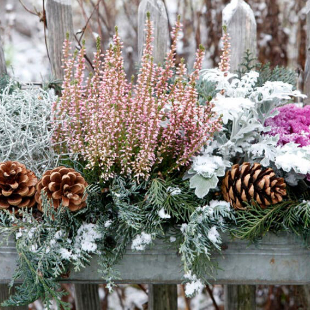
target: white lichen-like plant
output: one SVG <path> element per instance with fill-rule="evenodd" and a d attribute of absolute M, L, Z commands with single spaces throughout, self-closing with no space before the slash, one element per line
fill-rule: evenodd
<path fill-rule="evenodd" d="M 56 99 L 54 95 L 40 88 L 32 86 L 26 89 L 15 88 L 12 90 L 13 81 L 10 81 L 0 94 L 0 162 L 11 160 L 23 162 L 27 168 L 33 171 L 39 178 L 46 169 L 56 166 L 58 160 L 58 156 L 51 146 L 51 106 Z"/>

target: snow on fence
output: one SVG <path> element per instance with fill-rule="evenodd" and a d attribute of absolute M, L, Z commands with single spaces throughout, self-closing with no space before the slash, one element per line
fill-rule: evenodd
<path fill-rule="evenodd" d="M 223 11 L 223 20 L 231 37 L 231 71 L 236 70 L 243 57 L 244 53 L 247 49 L 251 51 L 253 55 L 257 55 L 256 23 L 253 11 L 247 3 L 243 0 L 232 0 Z M 51 63 L 51 70 L 54 76 L 58 79 L 62 79 L 63 75 L 63 71 L 61 67 L 62 49 L 63 42 L 68 31 L 71 39 L 73 39 L 74 35 L 72 19 L 72 13 L 71 0 L 47 0 L 46 7 L 48 52 Z M 167 14 L 164 4 L 161 0 L 142 0 L 139 7 L 138 18 L 139 35 L 138 40 L 138 45 L 139 57 L 141 57 L 144 39 L 143 29 L 147 10 L 151 13 L 151 18 L 154 24 L 154 60 L 157 62 L 163 62 L 168 46 L 169 39 Z M 164 284 L 157 284 L 151 285 L 149 293 L 149 309 L 164 309 L 177 310 L 177 294 L 176 285 L 168 283 Z M 77 309 L 99 310 L 98 286 L 95 284 L 76 284 L 77 304 Z M 255 286 L 227 285 L 225 289 L 226 298 L 225 303 L 228 309 L 232 310 L 237 309 L 246 309 L 244 305 L 238 304 L 238 299 L 236 296 L 241 294 L 245 300 L 246 295 L 250 303 L 255 302 Z M 310 0 L 308 0 L 306 9 L 307 13 L 307 60 L 305 72 L 305 84 L 304 92 L 310 96 Z M 3 50 L 0 37 L 0 75 L 6 73 L 6 68 Z M 0 284 L 0 299 L 4 300 L 7 296 L 7 288 L 6 284 Z M 19 307 L 15 309 L 26 309 L 26 307 Z"/>

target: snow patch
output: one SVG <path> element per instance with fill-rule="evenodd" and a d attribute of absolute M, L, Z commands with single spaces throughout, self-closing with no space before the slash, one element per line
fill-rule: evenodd
<path fill-rule="evenodd" d="M 144 251 L 147 245 L 151 244 L 152 240 L 152 235 L 144 232 L 143 232 L 139 235 L 138 235 L 133 239 L 131 247 L 132 250 L 140 251 Z"/>

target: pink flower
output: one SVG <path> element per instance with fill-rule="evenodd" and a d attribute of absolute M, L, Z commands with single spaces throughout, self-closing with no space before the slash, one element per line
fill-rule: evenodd
<path fill-rule="evenodd" d="M 67 40 L 64 45 L 64 67 L 66 74 L 64 79 L 62 96 L 53 108 L 53 116 L 56 129 L 54 133 L 53 140 L 61 145 L 70 152 L 78 154 L 87 162 L 87 168 L 92 169 L 96 167 L 101 169 L 101 178 L 107 180 L 119 174 L 140 179 L 147 179 L 154 170 L 169 173 L 189 164 L 191 159 L 221 126 L 221 122 L 211 110 L 213 106 L 208 102 L 205 107 L 198 104 L 198 97 L 195 84 L 199 77 L 204 51 L 201 47 L 197 50 L 194 72 L 188 75 L 183 62 L 177 67 L 175 61 L 177 39 L 181 26 L 179 19 L 172 33 L 173 42 L 163 67 L 156 65 L 153 60 L 152 31 L 152 26 L 149 16 L 146 23 L 146 41 L 143 55 L 141 61 L 141 68 L 135 84 L 126 80 L 122 54 L 122 43 L 118 34 L 117 29 L 112 44 L 103 57 L 99 48 L 95 54 L 93 63 L 94 73 L 92 77 L 84 78 L 85 64 L 84 56 L 85 48 L 83 47 L 75 59 L 69 52 L 70 46 Z M 176 72 L 173 84 L 168 83 L 174 75 L 175 67 Z"/>

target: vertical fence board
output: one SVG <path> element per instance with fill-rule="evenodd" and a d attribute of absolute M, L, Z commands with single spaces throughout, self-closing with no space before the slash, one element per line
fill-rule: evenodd
<path fill-rule="evenodd" d="M 230 310 L 255 310 L 256 308 L 256 286 L 254 285 L 225 285 L 225 309 Z"/>
<path fill-rule="evenodd" d="M 310 104 L 310 0 L 308 0 L 306 4 L 306 17 L 307 21 L 306 30 L 307 34 L 306 51 L 306 60 L 304 76 L 304 93 L 309 97 L 304 100 L 304 101 L 306 104 Z"/>
<path fill-rule="evenodd" d="M 3 44 L 1 38 L 1 34 L 0 36 L 0 76 L 3 75 L 7 73 L 5 60 L 4 55 L 3 48 Z"/>
<path fill-rule="evenodd" d="M 79 310 L 99 310 L 101 309 L 100 304 L 100 302 L 98 290 L 98 285 L 96 284 L 75 284 L 75 297 L 76 309 Z"/>
<path fill-rule="evenodd" d="M 149 293 L 148 310 L 176 310 L 178 309 L 177 302 L 177 285 L 149 285 Z"/>
<path fill-rule="evenodd" d="M 11 290 L 9 295 L 9 289 L 7 284 L 0 284 L 0 303 L 8 299 L 10 295 L 14 293 L 14 288 L 12 289 Z M 18 307 L 1 307 L 0 309 L 3 310 L 28 310 L 28 306 L 22 306 Z"/>
<path fill-rule="evenodd" d="M 242 62 L 244 54 L 246 50 L 250 50 L 250 51 L 255 58 L 257 55 L 257 27 L 253 10 L 251 9 L 249 5 L 242 0 L 233 0 L 223 9 L 223 24 L 227 26 L 228 32 L 231 37 L 231 71 L 233 72 L 238 69 L 238 65 Z"/>
<path fill-rule="evenodd" d="M 73 38 L 73 30 L 72 9 L 71 0 L 48 0 L 46 7 L 47 22 L 48 34 L 48 48 L 52 71 L 53 76 L 58 79 L 63 79 L 63 72 L 61 60 L 62 60 L 62 51 L 63 43 L 66 37 L 66 33 L 69 33 L 70 39 L 71 41 Z"/>
<path fill-rule="evenodd" d="M 138 15 L 138 52 L 139 60 L 141 59 L 145 40 L 145 31 L 144 33 L 146 16 L 147 12 L 150 12 L 151 18 L 153 22 L 154 32 L 154 63 L 162 63 L 166 55 L 168 47 L 169 34 L 167 13 L 164 4 L 161 0 L 144 0 L 139 4 Z"/>

